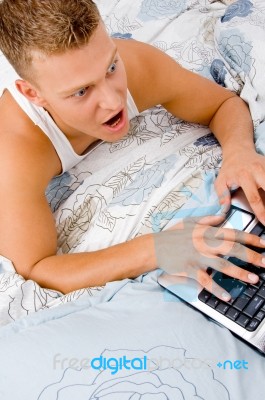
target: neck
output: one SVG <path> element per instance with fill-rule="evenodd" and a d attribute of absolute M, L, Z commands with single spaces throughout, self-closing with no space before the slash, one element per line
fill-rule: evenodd
<path fill-rule="evenodd" d="M 71 128 L 64 123 L 57 115 L 47 108 L 45 108 L 45 110 L 60 130 L 66 137 L 77 154 L 80 155 L 84 154 L 93 144 L 99 141 L 99 139 L 90 136 L 84 133 L 77 130 Z"/>

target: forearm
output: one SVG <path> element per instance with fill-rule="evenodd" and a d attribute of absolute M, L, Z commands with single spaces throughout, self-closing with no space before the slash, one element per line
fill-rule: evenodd
<path fill-rule="evenodd" d="M 253 138 L 253 125 L 248 106 L 242 99 L 237 96 L 233 96 L 226 100 L 220 107 L 212 119 L 209 125 L 210 128 L 215 135 L 222 147 L 223 155 L 225 157 L 236 152 L 240 149 L 248 151 L 255 150 Z"/>
<path fill-rule="evenodd" d="M 254 213 L 261 223 L 265 225 L 265 219 L 264 194 L 265 187 L 264 183 L 265 169 L 265 158 L 256 152 L 253 137 L 253 125 L 250 113 L 247 105 L 238 97 L 233 96 L 226 100 L 216 112 L 209 125 L 211 129 L 221 144 L 223 156 L 222 166 L 215 183 L 215 189 L 218 195 L 220 203 L 227 211 L 231 203 L 231 188 L 241 187 Z"/>
<path fill-rule="evenodd" d="M 60 291 L 64 293 L 68 293 L 74 290 L 87 287 L 98 286 L 104 285 L 108 282 L 128 278 L 134 278 L 145 272 L 156 269 L 156 262 L 153 236 L 151 235 L 145 235 L 127 242 L 94 252 L 59 255 L 48 257 L 36 263 L 27 279 L 32 279 L 42 286 Z"/>

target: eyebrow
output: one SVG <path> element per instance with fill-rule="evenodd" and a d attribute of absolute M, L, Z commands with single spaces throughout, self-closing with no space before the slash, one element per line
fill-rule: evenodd
<path fill-rule="evenodd" d="M 75 87 L 59 93 L 59 95 L 64 96 L 66 96 L 74 93 L 83 88 L 91 86 L 94 83 L 92 82 L 90 83 L 86 83 L 82 85 L 82 84 L 77 87 Z M 115 45 L 115 47 L 113 51 L 109 61 L 107 65 L 109 67 L 113 60 L 116 54 L 117 54 L 118 49 Z"/>

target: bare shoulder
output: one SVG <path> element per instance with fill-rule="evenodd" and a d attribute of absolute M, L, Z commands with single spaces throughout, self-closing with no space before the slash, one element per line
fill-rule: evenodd
<path fill-rule="evenodd" d="M 32 177 L 32 180 L 37 179 L 40 184 L 46 185 L 53 176 L 60 172 L 60 162 L 51 142 L 45 134 L 28 117 L 19 106 L 8 91 L 5 91 L 0 100 L 0 142 L 1 178 L 3 182 L 3 171 L 5 171 L 5 176 L 9 175 L 11 177 L 19 176 L 26 173 L 29 179 Z"/>

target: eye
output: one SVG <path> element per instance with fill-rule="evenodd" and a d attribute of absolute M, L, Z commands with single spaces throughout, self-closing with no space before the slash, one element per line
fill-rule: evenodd
<path fill-rule="evenodd" d="M 79 90 L 70 97 L 84 97 L 86 94 L 88 90 L 88 88 L 83 88 Z"/>
<path fill-rule="evenodd" d="M 108 70 L 108 73 L 111 74 L 112 74 L 116 71 L 117 67 L 117 62 L 118 62 L 117 60 L 111 64 Z"/>

